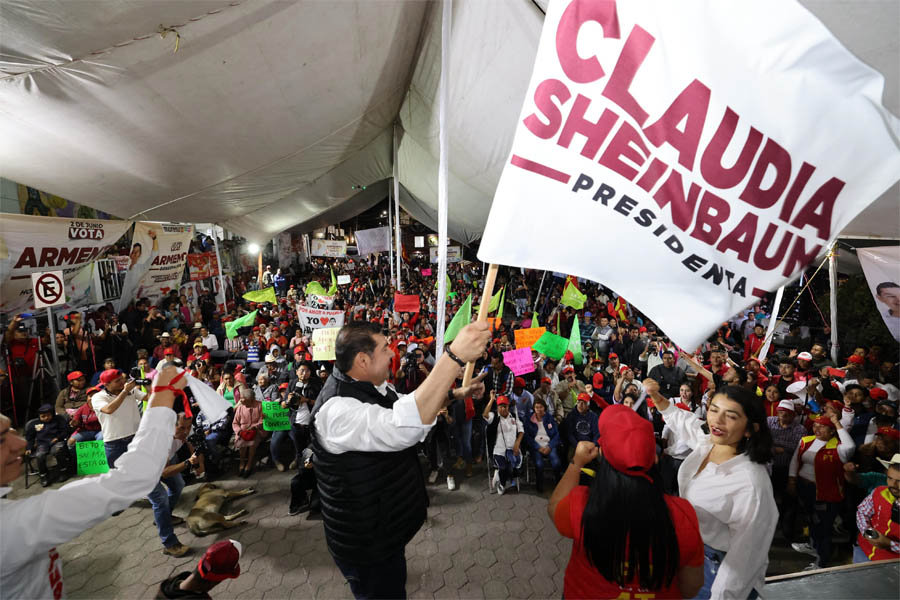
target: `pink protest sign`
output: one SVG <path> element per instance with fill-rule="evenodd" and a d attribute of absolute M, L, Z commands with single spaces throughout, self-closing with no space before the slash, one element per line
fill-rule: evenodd
<path fill-rule="evenodd" d="M 525 347 L 510 351 L 503 352 L 503 361 L 512 371 L 515 376 L 527 374 L 534 371 L 534 363 L 531 354 L 531 348 Z"/>
<path fill-rule="evenodd" d="M 432 268 L 422 268 L 421 271 L 421 275 L 427 277 L 427 276 L 431 276 L 432 272 Z"/>

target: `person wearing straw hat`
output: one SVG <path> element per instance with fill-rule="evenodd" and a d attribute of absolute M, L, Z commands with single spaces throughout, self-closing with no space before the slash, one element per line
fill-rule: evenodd
<path fill-rule="evenodd" d="M 854 547 L 853 559 L 854 563 L 887 559 L 897 559 L 900 555 L 900 453 L 895 453 L 889 462 L 879 457 L 878 461 L 886 468 L 886 485 L 875 488 L 858 506 L 856 515 L 857 525 L 860 532 L 857 539 L 858 545 Z"/>

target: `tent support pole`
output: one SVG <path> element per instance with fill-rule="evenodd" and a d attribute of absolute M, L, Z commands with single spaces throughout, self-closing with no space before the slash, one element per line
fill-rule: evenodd
<path fill-rule="evenodd" d="M 394 202 L 394 229 L 396 249 L 396 291 L 402 291 L 401 272 L 402 248 L 400 224 L 399 183 L 397 157 L 399 142 L 399 134 L 396 122 L 393 129 L 393 168 L 392 179 Z M 388 209 L 391 210 L 390 204 Z"/>
<path fill-rule="evenodd" d="M 778 321 L 779 312 L 784 290 L 784 286 L 780 286 L 777 290 L 772 309 L 764 344 L 760 350 L 758 358 L 761 362 L 766 358 L 773 338 Z"/>
<path fill-rule="evenodd" d="M 220 256 L 219 248 L 217 239 L 216 224 L 214 224 L 211 232 L 214 242 L 214 246 L 217 263 L 219 281 L 219 285 L 221 296 L 222 313 L 228 313 L 226 295 L 226 288 L 223 273 L 223 265 Z M 223 229 L 223 236 L 224 234 L 224 227 Z"/>
<path fill-rule="evenodd" d="M 392 196 L 393 179 L 388 186 L 388 204 L 387 209 L 389 237 L 389 262 L 391 274 L 390 279 L 396 285 L 394 281 L 394 253 L 392 221 L 392 215 L 393 213 L 391 200 Z"/>
<path fill-rule="evenodd" d="M 836 240 L 829 255 L 829 275 L 830 297 L 831 357 L 834 364 L 838 364 L 839 345 L 838 338 L 837 315 L 837 269 L 836 265 L 837 243 Z"/>
<path fill-rule="evenodd" d="M 547 271 L 545 270 L 543 273 L 542 277 L 537 294 L 536 293 L 533 311 L 531 312 L 535 312 L 539 301 L 540 296 L 544 283 L 546 276 Z"/>
<path fill-rule="evenodd" d="M 443 352 L 444 343 L 447 285 L 448 201 L 448 148 L 446 114 L 446 107 L 448 102 L 450 37 L 452 6 L 452 0 L 442 0 L 441 49 L 441 67 L 439 97 L 439 149 L 438 194 L 438 287 L 436 314 L 436 331 L 435 358 L 439 359 Z"/>

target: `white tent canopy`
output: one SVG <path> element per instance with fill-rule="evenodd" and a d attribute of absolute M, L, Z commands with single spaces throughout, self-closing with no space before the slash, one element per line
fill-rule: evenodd
<path fill-rule="evenodd" d="M 402 204 L 417 220 L 436 226 L 438 138 L 437 91 L 440 68 L 440 6 L 416 0 L 269 1 L 251 0 L 134 1 L 130 0 L 6 0 L 0 6 L 0 175 L 125 218 L 217 223 L 260 243 L 285 230 L 306 230 L 355 215 L 384 197 L 391 172 L 394 126 L 398 127 L 397 157 Z M 448 117 L 450 182 L 449 236 L 466 243 L 481 236 L 495 188 L 510 147 L 516 119 L 527 87 L 542 22 L 541 0 L 454 0 Z M 898 73 L 900 5 L 894 0 L 803 0 L 803 4 L 816 14 L 852 52 L 886 76 L 885 106 L 899 114 Z M 894 186 L 845 230 L 844 235 L 900 238 L 900 191 Z"/>

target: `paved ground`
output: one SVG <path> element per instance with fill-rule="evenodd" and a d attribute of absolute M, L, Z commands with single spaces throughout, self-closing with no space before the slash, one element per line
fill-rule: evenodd
<path fill-rule="evenodd" d="M 289 474 L 270 469 L 257 472 L 250 479 L 228 478 L 215 482 L 228 489 L 256 488 L 257 494 L 231 501 L 230 507 L 249 509 L 248 524 L 224 534 L 196 538 L 183 526 L 175 529 L 182 543 L 191 546 L 194 552 L 180 559 L 163 556 L 148 501 L 140 501 L 118 516 L 112 517 L 59 548 L 63 560 L 66 594 L 71 598 L 152 599 L 161 581 L 175 572 L 191 569 L 207 546 L 229 536 L 243 543 L 242 576 L 219 585 L 212 595 L 218 599 L 350 598 L 349 589 L 326 549 L 322 522 L 287 516 Z M 484 468 L 477 468 L 471 480 L 458 476 L 459 490 L 449 492 L 443 479 L 428 487 L 431 498 L 428 521 L 407 548 L 408 568 L 407 593 L 414 598 L 562 598 L 562 576 L 570 554 L 571 541 L 560 537 L 545 513 L 548 493 L 539 497 L 531 487 L 499 497 L 488 493 Z M 770 574 L 798 571 L 810 560 L 784 547 L 774 547 L 771 552 Z M 187 486 L 175 513 L 185 517 L 193 503 L 198 485 Z M 14 484 L 11 500 L 44 491 L 37 482 L 25 491 L 22 477 Z"/>

